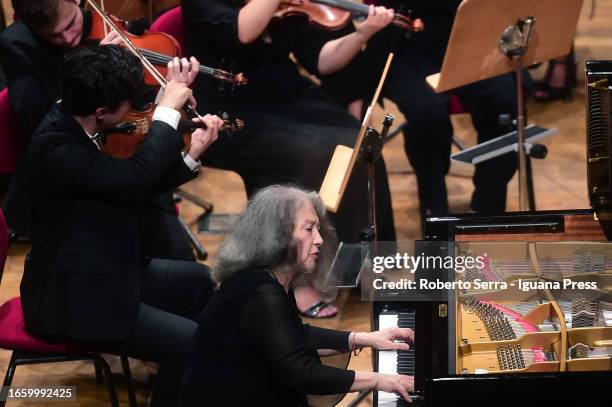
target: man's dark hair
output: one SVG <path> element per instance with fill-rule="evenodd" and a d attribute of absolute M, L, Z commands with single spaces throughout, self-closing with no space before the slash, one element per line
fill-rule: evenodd
<path fill-rule="evenodd" d="M 16 18 L 35 29 L 39 29 L 47 27 L 50 25 L 54 24 L 58 16 L 58 11 L 60 2 L 65 0 L 12 0 L 12 5 Z"/>
<path fill-rule="evenodd" d="M 92 45 L 72 52 L 68 58 L 65 65 L 61 96 L 64 109 L 73 115 L 83 117 L 94 113 L 97 108 L 108 107 L 112 111 L 116 110 L 123 101 L 132 101 L 141 96 L 144 90 L 144 72 L 143 67 L 139 59 L 124 48 L 114 45 Z"/>

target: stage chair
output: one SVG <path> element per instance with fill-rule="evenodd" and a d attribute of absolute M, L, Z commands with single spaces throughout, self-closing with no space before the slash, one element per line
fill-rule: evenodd
<path fill-rule="evenodd" d="M 184 40 L 182 22 L 181 6 L 169 10 L 160 15 L 151 25 L 149 31 L 152 32 L 162 32 L 170 35 L 175 38 L 182 49 L 184 49 Z"/>

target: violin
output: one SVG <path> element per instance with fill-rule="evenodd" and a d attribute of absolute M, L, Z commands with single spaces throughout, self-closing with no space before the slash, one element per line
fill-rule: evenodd
<path fill-rule="evenodd" d="M 150 104 L 146 109 L 139 111 L 133 110 L 127 113 L 121 127 L 115 132 L 125 137 L 114 137 L 113 145 L 101 150 L 115 157 L 124 158 L 130 157 L 136 150 L 149 130 L 149 124 L 152 120 L 153 108 Z M 146 70 L 161 88 L 165 89 L 167 82 L 165 78 L 145 56 L 131 40 L 128 35 L 117 26 L 112 18 L 108 15 L 92 0 L 86 0 L 91 7 L 102 19 L 105 24 L 117 33 L 125 45 L 140 61 Z M 179 125 L 179 131 L 183 131 L 183 139 L 185 146 L 189 147 L 190 143 L 191 132 L 197 128 L 207 128 L 203 122 L 196 123 L 191 120 L 184 120 Z M 244 127 L 244 123 L 240 119 L 233 122 L 226 122 L 221 130 L 225 132 L 241 131 Z M 192 107 L 187 102 L 182 109 L 189 119 L 201 118 L 198 112 Z M 108 135 L 113 132 L 105 132 L 95 138 L 101 138 L 108 143 Z"/>
<path fill-rule="evenodd" d="M 127 113 L 124 117 L 122 122 L 113 128 L 105 130 L 95 137 L 101 141 L 103 153 L 112 157 L 122 159 L 126 159 L 132 156 L 138 149 L 148 134 L 154 111 L 154 104 L 147 104 L 142 110 L 138 111 L 134 110 Z M 205 127 L 203 123 L 196 123 L 191 120 L 182 117 L 178 125 L 177 129 L 182 135 L 186 151 L 189 146 L 191 133 L 197 129 Z M 240 131 L 244 128 L 244 123 L 241 119 L 229 120 L 227 113 L 223 113 L 221 117 L 224 123 L 219 129 L 219 133 L 224 133 L 228 134 Z"/>
<path fill-rule="evenodd" d="M 369 11 L 369 6 L 365 4 L 357 3 L 350 0 L 281 0 L 279 7 L 273 17 L 275 19 L 282 19 L 289 16 L 300 15 L 308 17 L 309 23 L 313 24 L 328 30 L 333 30 L 338 29 L 346 25 L 353 15 L 363 17 L 368 15 Z M 418 32 L 423 30 L 424 26 L 420 19 L 415 19 L 399 14 L 395 14 L 392 23 L 397 26 L 405 30 Z"/>
<path fill-rule="evenodd" d="M 166 33 L 145 31 L 144 35 L 140 36 L 129 33 L 127 29 L 127 22 L 119 19 L 114 16 L 107 15 L 113 22 L 131 41 L 138 49 L 158 70 L 164 77 L 167 73 L 167 63 L 175 57 L 181 56 L 181 48 L 176 39 Z M 235 86 L 247 85 L 247 78 L 241 73 L 235 74 L 223 70 L 200 65 L 198 74 L 210 76 L 214 78 L 231 84 Z M 89 35 L 87 41 L 101 41 L 106 35 L 106 24 L 102 16 L 97 13 L 92 13 L 92 27 Z M 157 82 L 149 72 L 145 72 L 145 82 L 147 85 L 156 86 Z"/>

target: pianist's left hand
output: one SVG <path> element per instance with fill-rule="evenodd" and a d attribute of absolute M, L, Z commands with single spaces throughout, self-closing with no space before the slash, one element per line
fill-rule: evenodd
<path fill-rule="evenodd" d="M 362 332 L 356 333 L 355 337 L 356 345 L 359 347 L 372 347 L 378 350 L 409 350 L 409 343 L 414 343 L 414 331 L 409 328 L 404 328 L 392 327 L 380 331 L 376 331 L 368 333 Z"/>

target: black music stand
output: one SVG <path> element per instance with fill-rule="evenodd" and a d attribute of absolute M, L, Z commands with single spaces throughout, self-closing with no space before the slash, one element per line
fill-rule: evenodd
<path fill-rule="evenodd" d="M 451 155 L 451 159 L 461 162 L 474 165 L 494 158 L 512 151 L 518 151 L 518 131 L 516 130 L 470 148 L 466 148 L 459 152 Z M 527 191 L 530 210 L 536 210 L 531 162 L 531 158 L 541 159 L 545 158 L 547 154 L 547 150 L 546 146 L 535 143 L 539 140 L 559 133 L 558 128 L 547 129 L 533 125 L 525 127 L 525 139 L 524 146 L 526 158 L 525 173 L 527 181 Z"/>

